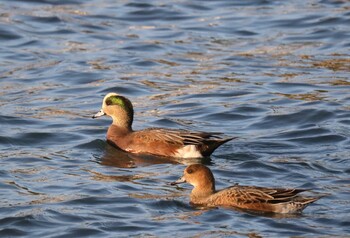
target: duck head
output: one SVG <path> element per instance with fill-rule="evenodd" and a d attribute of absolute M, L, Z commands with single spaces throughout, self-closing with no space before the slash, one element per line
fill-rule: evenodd
<path fill-rule="evenodd" d="M 104 97 L 101 110 L 93 116 L 94 119 L 105 115 L 112 117 L 113 121 L 113 125 L 131 130 L 132 126 L 134 112 L 132 104 L 130 100 L 123 96 L 119 95 L 115 93 L 109 93 Z"/>

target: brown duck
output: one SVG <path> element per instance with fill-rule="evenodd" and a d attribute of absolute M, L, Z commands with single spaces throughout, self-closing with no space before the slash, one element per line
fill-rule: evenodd
<path fill-rule="evenodd" d="M 134 112 L 131 101 L 125 97 L 114 93 L 110 93 L 105 96 L 102 105 L 102 109 L 92 118 L 96 118 L 105 115 L 112 117 L 113 121 L 107 132 L 107 141 L 111 144 L 125 151 L 132 153 L 151 154 L 161 156 L 181 158 L 200 158 L 209 156 L 221 145 L 233 139 L 232 137 L 228 138 L 221 138 L 219 133 L 196 132 L 178 129 L 150 128 L 142 130 L 134 131 L 132 127 Z"/>
<path fill-rule="evenodd" d="M 201 164 L 193 164 L 184 169 L 184 175 L 178 180 L 171 185 L 173 185 L 186 182 L 194 186 L 190 196 L 191 204 L 212 207 L 220 206 L 240 208 L 241 209 L 247 209 L 253 211 L 279 213 L 295 213 L 300 212 L 308 205 L 319 199 L 320 198 L 304 197 L 297 194 L 306 190 L 302 189 L 270 188 L 263 187 L 245 186 L 235 185 L 222 190 L 216 191 L 214 177 L 209 168 Z"/>

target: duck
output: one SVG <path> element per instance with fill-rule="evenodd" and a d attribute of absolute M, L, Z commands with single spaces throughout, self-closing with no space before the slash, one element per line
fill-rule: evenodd
<path fill-rule="evenodd" d="M 235 138 L 235 137 L 221 138 L 222 133 L 192 131 L 181 129 L 153 128 L 148 128 L 141 130 L 133 130 L 132 126 L 134 117 L 134 111 L 132 103 L 129 99 L 116 93 L 108 93 L 103 100 L 101 110 L 92 117 L 95 119 L 105 115 L 111 117 L 113 121 L 109 127 L 106 136 L 107 142 L 113 146 L 130 153 L 141 154 L 148 154 L 165 157 L 184 158 L 201 158 L 208 157 L 221 145 Z"/>
<path fill-rule="evenodd" d="M 256 212 L 280 214 L 286 214 L 299 213 L 310 204 L 318 200 L 320 198 L 314 197 L 304 197 L 298 194 L 307 190 L 306 189 L 286 188 L 274 188 L 251 186 L 244 186 L 237 184 L 227 188 L 217 191 L 215 188 L 215 180 L 213 174 L 209 168 L 202 164 L 191 164 L 185 168 L 183 175 L 181 178 L 170 184 L 173 185 L 184 183 L 189 183 L 194 187 L 190 195 L 190 204 L 197 206 L 210 207 L 229 207 Z"/>

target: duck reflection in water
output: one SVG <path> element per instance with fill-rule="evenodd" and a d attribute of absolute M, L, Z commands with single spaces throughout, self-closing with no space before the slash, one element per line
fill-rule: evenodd
<path fill-rule="evenodd" d="M 97 157 L 99 164 L 103 165 L 121 168 L 133 168 L 147 166 L 157 164 L 183 164 L 187 165 L 197 163 L 210 164 L 211 160 L 210 157 L 200 158 L 187 158 L 183 159 L 181 158 L 171 158 L 152 155 L 146 154 L 135 154 L 126 152 L 112 146 L 107 143 L 104 151 L 101 157 Z"/>

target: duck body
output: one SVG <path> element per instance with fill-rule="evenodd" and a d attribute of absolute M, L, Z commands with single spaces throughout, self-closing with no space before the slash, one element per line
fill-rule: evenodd
<path fill-rule="evenodd" d="M 297 195 L 297 194 L 307 190 L 297 189 L 290 189 L 272 188 L 249 186 L 245 186 L 235 185 L 235 186 L 218 191 L 205 198 L 198 197 L 194 194 L 191 195 L 191 203 L 195 205 L 202 205 L 212 207 L 221 206 L 232 207 L 263 212 L 284 213 L 293 213 L 300 212 L 309 204 L 319 199 L 317 198 L 304 198 Z"/>
<path fill-rule="evenodd" d="M 277 188 L 272 188 L 252 186 L 246 186 L 236 185 L 217 191 L 215 189 L 215 181 L 210 169 L 203 165 L 199 164 L 195 164 L 187 167 L 184 172 L 184 176 L 174 183 L 173 184 L 188 182 L 194 186 L 190 196 L 191 204 L 196 205 L 212 207 L 222 206 L 225 207 L 232 207 L 262 212 L 283 213 L 295 213 L 300 212 L 308 205 L 320 198 L 305 197 L 298 195 L 298 194 L 307 190 L 301 189 Z"/>
<path fill-rule="evenodd" d="M 213 151 L 223 144 L 233 139 L 232 137 L 228 138 L 221 138 L 219 133 L 196 132 L 178 129 L 151 128 L 135 131 L 132 129 L 133 115 L 133 107 L 129 99 L 114 93 L 108 93 L 103 100 L 102 109 L 92 118 L 96 118 L 105 115 L 112 116 L 113 122 L 107 132 L 107 142 L 120 149 L 132 153 L 142 153 L 168 157 L 185 158 L 200 158 L 210 156 Z"/>
<path fill-rule="evenodd" d="M 111 125 L 108 130 L 107 135 L 107 141 L 111 144 L 125 151 L 132 153 L 144 153 L 170 157 L 185 158 L 199 158 L 208 156 L 218 147 L 222 144 L 232 139 L 219 139 L 216 134 L 213 134 L 201 132 L 193 132 L 185 130 L 174 130 L 159 128 L 149 128 L 144 130 L 134 131 L 127 131 L 114 125 Z"/>

